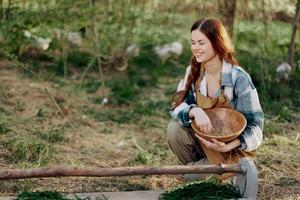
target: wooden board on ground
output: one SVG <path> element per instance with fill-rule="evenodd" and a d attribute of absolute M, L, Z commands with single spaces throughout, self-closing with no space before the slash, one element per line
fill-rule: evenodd
<path fill-rule="evenodd" d="M 83 199 L 87 197 L 91 197 L 89 198 L 92 200 L 106 199 L 103 197 L 105 197 L 109 200 L 158 200 L 159 195 L 164 192 L 162 191 L 164 190 L 152 190 L 148 191 L 137 191 L 117 192 L 113 192 L 93 193 L 84 193 L 76 194 L 79 198 Z M 16 197 L 0 197 L 0 200 L 12 200 Z M 74 195 L 72 194 L 68 195 L 67 194 L 67 198 L 74 199 L 76 199 Z"/>

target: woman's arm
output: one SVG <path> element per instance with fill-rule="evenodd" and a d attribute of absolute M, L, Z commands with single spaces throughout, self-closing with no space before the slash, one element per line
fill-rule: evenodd
<path fill-rule="evenodd" d="M 184 101 L 170 112 L 171 116 L 171 117 L 180 122 L 183 126 L 187 127 L 191 125 L 192 120 L 190 119 L 189 112 L 192 108 L 196 107 L 196 102 L 192 91 L 191 89 L 188 93 L 188 94 Z M 177 90 L 177 92 L 183 91 L 185 88 L 186 83 L 190 72 L 190 66 L 188 66 L 186 70 L 186 73 L 184 79 L 182 79 L 178 85 Z"/>
<path fill-rule="evenodd" d="M 191 90 L 190 90 L 187 96 L 183 102 L 172 111 L 170 112 L 171 116 L 171 117 L 180 122 L 183 126 L 188 127 L 190 126 L 192 121 L 190 116 L 189 114 L 191 109 L 195 107 L 196 107 L 196 102 L 195 102 L 193 94 Z"/>
<path fill-rule="evenodd" d="M 235 101 L 235 109 L 242 113 L 246 117 L 247 121 L 247 125 L 243 132 L 238 138 L 241 144 L 240 149 L 247 151 L 251 151 L 255 150 L 259 147 L 262 142 L 263 135 L 262 135 L 264 119 L 264 115 L 260 104 L 258 94 L 256 89 L 253 84 L 250 76 L 244 70 L 239 70 L 234 86 L 234 92 L 236 100 Z"/>

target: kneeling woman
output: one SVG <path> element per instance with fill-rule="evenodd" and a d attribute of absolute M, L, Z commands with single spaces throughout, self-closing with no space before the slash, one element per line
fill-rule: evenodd
<path fill-rule="evenodd" d="M 253 158 L 256 150 L 260 145 L 262 141 L 262 134 L 264 118 L 263 112 L 261 108 L 257 92 L 248 73 L 239 67 L 234 55 L 233 47 L 226 31 L 222 23 L 214 18 L 207 18 L 196 21 L 192 26 L 190 36 L 191 42 L 192 58 L 188 67 L 187 67 L 185 76 L 178 85 L 171 113 L 172 119 L 167 127 L 168 142 L 171 149 L 176 155 L 181 163 L 185 165 L 204 164 L 208 164 L 229 163 L 238 162 L 239 158 L 245 156 Z M 202 132 L 207 133 L 213 130 L 212 125 L 204 110 L 216 107 L 222 107 L 235 109 L 243 114 L 247 120 L 247 124 L 240 136 L 229 142 L 225 143 L 215 140 L 209 141 L 197 136 L 191 126 L 192 119 L 194 119 L 196 124 Z M 218 154 L 221 155 L 222 160 L 214 159 Z M 205 152 L 216 152 L 209 155 Z M 186 177 L 192 179 L 194 177 Z"/>

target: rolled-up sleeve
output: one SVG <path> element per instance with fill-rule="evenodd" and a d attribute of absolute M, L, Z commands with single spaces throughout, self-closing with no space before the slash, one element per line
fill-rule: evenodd
<path fill-rule="evenodd" d="M 192 90 L 191 89 L 188 93 L 187 97 L 185 98 L 184 102 L 183 102 L 172 111 L 171 112 L 171 117 L 178 121 L 182 126 L 187 127 L 191 126 L 192 121 L 189 116 L 189 111 L 194 107 L 196 107 L 196 102 L 195 102 Z"/>
<path fill-rule="evenodd" d="M 188 93 L 187 97 L 185 99 L 181 104 L 174 108 L 175 109 L 170 112 L 171 117 L 176 120 L 183 126 L 188 127 L 190 126 L 192 121 L 189 117 L 189 112 L 191 108 L 196 107 L 196 105 L 193 94 L 192 89 L 188 92 Z M 177 90 L 177 92 L 183 91 L 185 89 L 185 85 L 187 81 L 189 73 L 190 73 L 190 67 L 191 66 L 187 67 L 186 72 L 184 79 L 182 79 L 178 85 Z"/>
<path fill-rule="evenodd" d="M 257 149 L 260 145 L 262 143 L 263 133 L 264 116 L 259 100 L 258 94 L 256 88 L 255 88 L 249 75 L 244 72 L 240 72 L 235 85 L 235 95 L 237 96 L 236 103 L 236 107 L 235 109 L 242 113 L 246 117 L 247 121 L 247 125 L 246 127 L 239 137 L 241 144 L 240 150 L 248 151 L 252 151 Z"/>

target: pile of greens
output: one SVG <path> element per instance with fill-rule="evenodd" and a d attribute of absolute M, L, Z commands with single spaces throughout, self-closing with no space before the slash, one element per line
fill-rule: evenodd
<path fill-rule="evenodd" d="M 233 199 L 241 198 L 242 197 L 240 193 L 238 191 L 232 184 L 226 183 L 227 184 L 222 183 L 218 180 L 215 178 L 210 178 L 205 181 L 198 181 L 179 186 L 171 191 L 166 192 L 160 195 L 159 200 L 207 200 L 212 199 L 214 200 Z"/>
<path fill-rule="evenodd" d="M 15 200 L 73 200 L 68 198 L 65 197 L 61 194 L 56 191 L 34 191 L 36 192 L 28 191 L 24 191 L 20 193 Z M 74 195 L 76 200 L 90 200 L 89 196 L 83 199 L 80 198 L 75 195 Z M 99 200 L 108 200 L 108 198 L 103 195 L 100 198 L 99 196 Z"/>
<path fill-rule="evenodd" d="M 46 200 L 50 199 L 57 200 L 71 200 L 67 198 L 66 198 L 62 195 L 56 191 L 38 191 L 34 192 L 28 191 L 24 191 L 19 194 L 15 200 Z"/>

